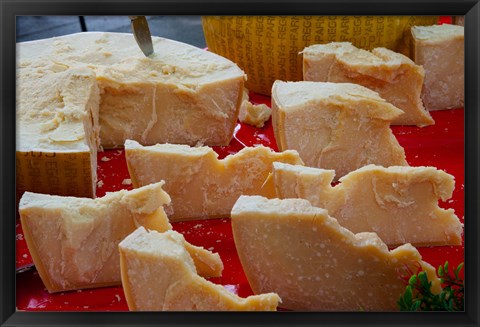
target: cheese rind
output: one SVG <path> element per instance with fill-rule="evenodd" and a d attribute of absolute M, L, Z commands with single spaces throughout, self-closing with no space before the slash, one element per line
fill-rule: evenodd
<path fill-rule="evenodd" d="M 365 166 L 342 177 L 339 184 L 331 186 L 335 171 L 278 163 L 274 163 L 273 174 L 273 182 L 278 198 L 300 198 L 308 200 L 312 205 L 328 210 L 329 215 L 336 218 L 341 225 L 354 233 L 365 232 L 375 232 L 388 246 L 397 246 L 408 242 L 416 246 L 451 245 L 461 245 L 463 227 L 452 209 L 445 210 L 439 207 L 438 200 L 446 201 L 451 197 L 454 187 L 454 177 L 433 167 L 383 167 L 372 165 Z"/>
<path fill-rule="evenodd" d="M 123 190 L 107 194 L 103 197 L 95 199 L 54 196 L 25 192 L 20 201 L 19 212 L 26 242 L 40 276 L 49 292 L 55 292 L 120 284 L 119 257 L 117 247 L 119 242 L 139 226 L 160 231 L 170 230 L 171 226 L 161 205 L 170 203 L 169 195 L 162 189 L 163 182 L 154 184 L 130 191 Z M 199 272 L 207 276 L 219 276 L 223 267 L 219 255 L 189 244 L 185 247 L 194 254 L 195 264 L 198 264 Z"/>
<path fill-rule="evenodd" d="M 125 144 L 125 152 L 128 168 L 134 188 L 162 180 L 166 182 L 165 189 L 172 198 L 171 206 L 173 213 L 168 215 L 171 221 L 228 217 L 233 206 L 238 197 L 243 194 L 256 194 L 269 195 L 261 192 L 261 186 L 272 169 L 272 162 L 277 161 L 295 164 L 304 164 L 296 151 L 286 151 L 277 153 L 264 146 L 243 149 L 237 153 L 218 161 L 217 154 L 211 147 L 190 147 L 186 145 L 160 144 L 152 146 L 141 146 L 137 141 L 127 140 Z"/>
<path fill-rule="evenodd" d="M 400 125 L 416 125 L 420 126 L 433 125 L 434 121 L 428 111 L 424 108 L 420 97 L 425 74 L 424 69 L 405 56 L 385 48 L 375 48 L 371 52 L 357 48 L 348 42 L 331 42 L 333 43 L 312 45 L 303 49 L 303 68 L 304 80 L 309 81 L 346 83 L 353 83 L 361 85 L 378 92 L 380 96 L 403 111 L 404 113 L 393 120 L 391 124 Z"/>
<path fill-rule="evenodd" d="M 173 231 L 161 233 L 154 231 L 147 232 L 144 228 L 140 227 L 119 243 L 122 282 L 130 311 L 225 311 L 229 310 L 240 311 L 274 311 L 280 301 L 278 295 L 271 293 L 241 298 L 220 286 L 208 281 L 197 275 L 192 259 L 184 247 L 185 241 L 182 235 Z"/>
<path fill-rule="evenodd" d="M 151 57 L 145 57 L 139 48 L 132 34 L 122 33 L 87 32 L 16 44 L 20 67 L 33 61 L 54 62 L 66 67 L 87 66 L 95 73 L 101 94 L 100 109 L 101 143 L 104 148 L 121 147 L 126 139 L 135 139 L 145 144 L 151 144 L 168 142 L 194 145 L 200 143 L 211 145 L 227 145 L 231 140 L 241 102 L 245 75 L 234 63 L 220 56 L 186 44 L 158 37 L 152 37 L 153 47 L 158 50 Z"/>
<path fill-rule="evenodd" d="M 312 311 L 397 311 L 397 300 L 406 288 L 401 276 L 408 276 L 408 268 L 415 272 L 420 268 L 426 272 L 432 284 L 433 294 L 441 291 L 440 281 L 436 276 L 434 268 L 422 260 L 418 251 L 408 243 L 390 251 L 375 233 L 361 233 L 355 234 L 339 225 L 337 220 L 329 216 L 326 210 L 312 206 L 306 199 L 266 199 L 259 196 L 241 196 L 232 209 L 232 227 L 235 244 L 244 270 L 254 293 L 275 292 L 282 298 L 282 307 L 293 310 Z"/>
<path fill-rule="evenodd" d="M 273 86 L 272 93 L 272 120 L 276 141 L 280 150 L 293 149 L 297 151 L 307 166 L 329 169 L 334 169 L 339 178 L 349 172 L 368 164 L 376 164 L 385 166 L 400 165 L 407 165 L 403 148 L 398 143 L 389 126 L 392 119 L 400 115 L 401 111 L 381 98 L 377 93 L 359 85 L 347 83 L 299 82 L 288 82 L 276 81 Z"/>
<path fill-rule="evenodd" d="M 425 77 L 424 86 L 422 90 L 422 99 L 425 106 L 428 110 L 436 110 L 464 108 L 464 27 L 455 25 L 445 24 L 441 25 L 423 26 L 415 26 L 411 28 L 412 42 L 412 57 L 416 64 L 422 65 L 425 70 Z"/>
<path fill-rule="evenodd" d="M 99 145 L 99 133 L 98 116 L 99 92 L 93 71 L 85 67 L 70 68 L 57 64 L 46 64 L 36 61 L 21 66 L 17 71 L 16 121 L 17 127 L 16 152 L 16 165 L 17 203 L 24 191 L 61 195 L 68 195 L 82 197 L 94 197 L 96 188 L 97 149 Z"/>

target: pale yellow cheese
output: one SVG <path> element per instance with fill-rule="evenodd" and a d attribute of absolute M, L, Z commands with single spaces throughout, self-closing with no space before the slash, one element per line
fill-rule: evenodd
<path fill-rule="evenodd" d="M 20 201 L 19 212 L 26 242 L 40 276 L 49 292 L 55 292 L 119 284 L 121 280 L 120 275 L 119 256 L 117 247 L 120 241 L 139 226 L 143 226 L 149 229 L 164 231 L 172 229 L 162 206 L 170 202 L 169 195 L 162 189 L 163 181 L 130 191 L 123 190 L 107 194 L 103 197 L 95 199 L 55 196 L 25 192 Z M 208 277 L 220 275 L 223 267 L 220 257 L 202 248 L 187 244 L 185 246 L 191 254 L 200 273 Z"/>
<path fill-rule="evenodd" d="M 159 144 L 152 146 L 142 146 L 137 141 L 127 140 L 125 144 L 125 154 L 128 168 L 134 188 L 163 180 L 165 181 L 165 189 L 172 199 L 171 207 L 172 213 L 168 215 L 171 221 L 228 217 L 233 206 L 238 197 L 243 194 L 260 194 L 266 196 L 272 196 L 261 191 L 261 186 L 272 169 L 272 162 L 277 161 L 294 164 L 304 164 L 296 151 L 286 151 L 277 153 L 266 147 L 262 146 L 245 148 L 235 154 L 219 160 L 216 152 L 211 147 L 192 147 L 185 145 Z"/>
<path fill-rule="evenodd" d="M 462 108 L 464 107 L 464 27 L 455 25 L 443 24 L 442 25 L 422 26 L 415 26 L 411 28 L 412 40 L 412 57 L 416 64 L 422 65 L 425 70 L 425 79 L 422 94 L 423 103 L 428 110 L 436 110 Z"/>
<path fill-rule="evenodd" d="M 185 241 L 182 235 L 173 231 L 161 233 L 154 231 L 147 232 L 143 227 L 139 227 L 119 244 L 122 284 L 130 311 L 269 311 L 274 311 L 280 301 L 278 295 L 271 293 L 242 298 L 228 291 L 220 285 L 212 283 L 201 277 L 197 273 L 191 257 L 184 246 Z"/>
<path fill-rule="evenodd" d="M 390 251 L 376 234 L 367 232 L 355 234 L 340 225 L 337 220 L 329 216 L 326 210 L 312 206 L 306 199 L 268 199 L 258 196 L 241 196 L 232 209 L 232 226 L 234 239 L 241 263 L 254 293 L 276 292 L 282 300 L 281 306 L 288 309 L 306 311 L 398 311 L 397 301 L 406 288 L 401 276 L 409 277 L 408 268 L 415 272 L 420 268 L 426 272 L 432 284 L 432 291 L 437 294 L 441 289 L 440 282 L 432 266 L 422 261 L 419 252 L 409 243 Z"/>
<path fill-rule="evenodd" d="M 54 63 L 46 64 L 37 61 L 22 65 L 17 71 L 16 106 L 16 181 L 17 203 L 24 191 L 61 195 L 67 195 L 83 197 L 94 197 L 96 188 L 97 149 L 99 146 L 99 135 L 98 114 L 99 92 L 93 71 L 85 67 L 73 68 Z"/>
<path fill-rule="evenodd" d="M 239 115 L 239 120 L 242 122 L 255 127 L 260 128 L 264 127 L 265 122 L 270 118 L 271 114 L 271 109 L 265 104 L 254 104 L 247 100 L 244 100 L 240 108 Z"/>
<path fill-rule="evenodd" d="M 306 166 L 336 170 L 337 178 L 368 164 L 375 164 L 385 166 L 397 165 L 401 166 L 408 165 L 405 159 L 404 149 L 398 143 L 390 128 L 391 121 L 400 115 L 401 111 L 380 97 L 377 93 L 359 85 L 347 83 L 299 82 L 289 82 L 275 81 L 272 90 L 272 120 L 276 141 L 280 150 L 292 149 L 297 150 Z"/>
<path fill-rule="evenodd" d="M 328 210 L 329 215 L 336 218 L 341 225 L 353 232 L 374 232 L 389 246 L 411 243 L 416 246 L 447 245 L 462 245 L 462 225 L 452 209 L 445 210 L 439 207 L 438 200 L 446 201 L 451 198 L 454 187 L 454 177 L 433 167 L 401 167 L 395 166 L 387 168 L 373 165 L 365 166 L 342 177 L 339 184 L 332 188 L 331 183 L 334 177 L 334 171 L 280 163 L 274 163 L 273 180 L 278 198 L 300 198 L 308 200 L 312 205 Z"/>
<path fill-rule="evenodd" d="M 309 81 L 346 83 L 355 83 L 369 88 L 377 92 L 383 98 L 403 111 L 403 114 L 393 119 L 392 124 L 399 125 L 413 125 L 424 126 L 434 124 L 434 120 L 422 104 L 421 95 L 425 74 L 424 69 L 402 54 L 383 48 L 374 48 L 371 52 L 357 48 L 348 42 L 331 42 L 333 43 L 312 45 L 303 50 L 303 70 L 304 80 Z"/>
<path fill-rule="evenodd" d="M 231 140 L 242 98 L 245 75 L 233 62 L 215 54 L 186 44 L 158 37 L 152 37 L 155 53 L 150 57 L 145 57 L 139 48 L 132 34 L 103 32 L 86 32 L 17 44 L 17 57 L 19 69 L 35 61 L 48 65 L 53 62 L 68 67 L 87 66 L 95 73 L 101 94 L 100 109 L 101 143 L 104 148 L 121 147 L 126 139 L 134 139 L 146 144 L 151 144 L 167 142 L 172 143 L 219 145 L 227 145 Z"/>

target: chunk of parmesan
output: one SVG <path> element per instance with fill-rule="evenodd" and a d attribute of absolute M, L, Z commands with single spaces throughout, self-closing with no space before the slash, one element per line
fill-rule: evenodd
<path fill-rule="evenodd" d="M 43 282 L 49 292 L 55 292 L 120 284 L 120 261 L 117 247 L 120 241 L 139 226 L 158 231 L 170 230 L 171 226 L 162 206 L 170 202 L 170 196 L 162 189 L 163 181 L 130 191 L 123 190 L 107 194 L 103 197 L 95 199 L 55 196 L 25 192 L 20 201 L 19 210 L 24 236 L 36 267 Z M 200 247 L 187 244 L 185 246 L 191 254 L 200 274 L 207 276 L 220 276 L 224 266 L 218 254 L 214 254 Z"/>
<path fill-rule="evenodd" d="M 326 210 L 312 206 L 306 199 L 268 199 L 258 196 L 240 196 L 232 210 L 232 226 L 234 239 L 241 263 L 254 293 L 276 292 L 281 298 L 283 308 L 306 311 L 398 311 L 397 300 L 406 289 L 402 276 L 409 276 L 408 269 L 414 270 L 423 269 L 432 283 L 432 293 L 439 293 L 441 289 L 440 281 L 437 277 L 434 267 L 421 260 L 421 255 L 412 245 L 406 244 L 390 251 L 375 233 L 353 233 L 340 225 L 337 220 L 329 216 Z"/>
<path fill-rule="evenodd" d="M 144 227 L 140 227 L 119 243 L 122 282 L 128 306 L 131 311 L 270 311 L 274 311 L 280 301 L 278 294 L 270 293 L 242 298 L 228 291 L 223 287 L 206 280 L 198 275 L 192 260 L 184 245 L 185 241 L 182 235 L 173 231 L 168 231 L 161 233 L 154 231 L 148 232 Z"/>
<path fill-rule="evenodd" d="M 443 24 L 442 25 L 422 26 L 415 26 L 411 28 L 412 40 L 412 57 L 416 64 L 422 65 L 425 70 L 425 79 L 422 94 L 423 103 L 428 110 L 436 110 L 464 108 L 464 27 L 455 25 Z"/>
<path fill-rule="evenodd" d="M 304 80 L 309 81 L 346 83 L 355 83 L 376 91 L 384 99 L 405 112 L 392 120 L 392 124 L 399 125 L 416 125 L 420 126 L 433 125 L 434 121 L 428 111 L 423 106 L 421 96 L 425 73 L 423 67 L 416 64 L 406 56 L 384 48 L 376 48 L 370 51 L 357 48 L 348 42 L 331 42 L 333 43 L 312 45 L 303 50 L 303 68 Z"/>
<path fill-rule="evenodd" d="M 388 246 L 395 246 L 410 242 L 416 246 L 449 245 L 461 245 L 463 227 L 453 209 L 446 210 L 439 207 L 438 200 L 446 201 L 451 197 L 454 187 L 454 177 L 433 167 L 384 167 L 372 165 L 365 166 L 342 177 L 339 184 L 331 186 L 335 171 L 278 163 L 274 163 L 273 176 L 273 183 L 279 198 L 302 198 L 308 200 L 312 205 L 328 210 L 329 215 L 336 218 L 342 226 L 355 233 L 364 232 L 375 232 Z"/>
<path fill-rule="evenodd" d="M 298 151 L 306 166 L 335 170 L 338 178 L 349 172 L 368 164 L 375 164 L 385 166 L 397 165 L 402 166 L 408 165 L 405 159 L 404 149 L 398 143 L 390 128 L 390 122 L 401 114 L 401 110 L 382 99 L 377 93 L 359 85 L 347 83 L 299 82 L 288 82 L 276 81 L 273 86 L 272 93 L 272 119 L 276 141 L 280 150 L 292 149 Z"/>
<path fill-rule="evenodd" d="M 130 175 L 134 187 L 144 186 L 161 180 L 165 181 L 165 189 L 172 199 L 171 207 L 173 212 L 169 216 L 171 221 L 228 217 L 233 206 L 238 197 L 243 194 L 261 194 L 265 196 L 273 196 L 274 194 L 262 192 L 261 186 L 272 169 L 272 162 L 277 161 L 294 164 L 303 164 L 297 152 L 293 151 L 275 152 L 268 148 L 263 146 L 245 148 L 233 155 L 228 156 L 220 161 L 211 147 L 192 147 L 185 145 L 159 144 L 152 146 L 142 146 L 137 142 L 128 139 L 125 144 L 125 154 Z"/>

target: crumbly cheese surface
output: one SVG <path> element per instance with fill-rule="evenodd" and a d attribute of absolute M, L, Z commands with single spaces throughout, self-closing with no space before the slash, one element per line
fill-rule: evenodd
<path fill-rule="evenodd" d="M 390 251 L 375 233 L 362 233 L 354 234 L 340 225 L 337 220 L 329 216 L 326 210 L 312 206 L 306 199 L 268 199 L 258 196 L 240 196 L 232 210 L 232 227 L 235 244 L 244 270 L 254 293 L 276 292 L 282 300 L 281 306 L 288 309 L 304 311 L 393 311 L 398 310 L 397 301 L 406 288 L 400 276 L 408 274 L 407 268 L 417 271 L 417 267 L 425 271 L 432 282 L 432 289 L 435 294 L 441 290 L 439 281 L 432 266 L 422 261 L 419 252 L 409 243 Z"/>
<path fill-rule="evenodd" d="M 170 202 L 169 195 L 162 189 L 163 181 L 130 191 L 123 190 L 107 194 L 103 197 L 95 199 L 55 196 L 26 192 L 20 200 L 19 211 L 24 234 L 28 247 L 41 278 L 49 292 L 55 292 L 119 284 L 120 280 L 119 258 L 117 246 L 120 241 L 140 225 L 152 230 L 165 231 L 172 228 L 162 206 Z M 184 245 L 192 254 L 202 273 L 208 276 L 219 276 L 223 267 L 218 254 L 213 254 L 206 250 L 188 244 Z"/>
<path fill-rule="evenodd" d="M 375 164 L 385 166 L 400 165 L 408 165 L 405 159 L 404 149 L 399 145 L 389 126 L 392 120 L 402 114 L 400 110 L 383 99 L 375 92 L 365 87 L 349 83 L 309 82 L 289 82 L 275 81 L 272 90 L 272 120 L 276 141 L 280 150 L 292 149 L 297 151 L 307 166 L 335 170 L 338 178 L 349 172 L 368 164 Z"/>
<path fill-rule="evenodd" d="M 87 66 L 96 76 L 101 94 L 100 109 L 101 138 L 102 146 L 106 148 L 122 146 L 126 138 L 135 139 L 145 144 L 152 144 L 165 142 L 195 144 L 199 142 L 212 145 L 227 145 L 231 139 L 242 97 L 244 74 L 234 63 L 213 53 L 182 43 L 158 37 L 152 37 L 155 54 L 150 57 L 145 57 L 136 43 L 133 34 L 96 32 L 88 32 L 17 44 L 18 66 L 21 69 L 35 61 L 48 65 L 53 62 L 66 67 Z"/>
<path fill-rule="evenodd" d="M 445 24 L 441 25 L 423 26 L 415 26 L 411 29 L 413 48 L 412 54 L 415 63 L 424 67 L 425 71 L 425 79 L 424 86 L 422 90 L 422 99 L 427 110 L 438 110 L 464 108 L 464 27 L 455 25 Z"/>
<path fill-rule="evenodd" d="M 432 125 L 434 122 L 429 113 L 423 106 L 421 98 L 422 87 L 424 80 L 424 69 L 405 56 L 385 48 L 375 48 L 371 52 L 358 48 L 347 42 L 331 42 L 333 43 L 312 45 L 303 50 L 303 68 L 304 80 L 309 81 L 346 83 L 355 83 L 369 88 L 379 93 L 380 96 L 403 111 L 404 113 L 393 119 L 392 124 L 405 125 L 416 125 L 421 126 Z"/>
<path fill-rule="evenodd" d="M 161 233 L 154 231 L 149 232 L 140 226 L 119 244 L 122 282 L 129 309 L 133 311 L 274 311 L 280 301 L 278 295 L 271 293 L 242 298 L 228 291 L 220 285 L 208 281 L 197 274 L 191 257 L 184 247 L 185 241 L 182 235 L 173 231 Z"/>
<path fill-rule="evenodd" d="M 337 219 L 342 226 L 355 233 L 364 232 L 375 232 L 389 247 L 411 242 L 414 246 L 462 245 L 462 225 L 452 209 L 445 210 L 439 207 L 438 200 L 446 201 L 451 197 L 454 187 L 454 177 L 433 167 L 384 167 L 372 165 L 365 166 L 342 177 L 339 184 L 332 187 L 331 183 L 334 178 L 335 171 L 278 163 L 274 163 L 273 176 L 274 185 L 279 198 L 302 198 L 307 200 L 313 205 L 328 210 L 329 215 Z"/>
<path fill-rule="evenodd" d="M 264 146 L 245 148 L 233 155 L 228 156 L 222 160 L 218 160 L 216 151 L 209 147 L 192 147 L 185 145 L 159 144 L 152 146 L 143 146 L 133 140 L 127 140 L 125 144 L 125 151 L 127 163 L 133 186 L 137 187 L 163 180 L 165 181 L 165 189 L 172 198 L 172 213 L 169 217 L 171 221 L 228 217 L 233 206 L 238 197 L 243 194 L 259 194 L 270 196 L 261 191 L 261 187 L 272 168 L 272 162 L 277 161 L 295 164 L 304 164 L 296 151 L 286 151 L 277 153 Z"/>
<path fill-rule="evenodd" d="M 270 118 L 271 114 L 271 109 L 265 104 L 254 104 L 248 101 L 249 100 L 244 100 L 240 108 L 239 116 L 239 120 L 242 122 L 255 127 L 260 128 L 264 127 L 265 122 Z"/>
<path fill-rule="evenodd" d="M 16 107 L 16 161 L 17 199 L 26 191 L 63 195 L 93 197 L 95 193 L 97 158 L 97 150 L 99 146 L 99 129 L 98 118 L 99 92 L 94 73 L 86 67 L 69 68 L 57 63 L 46 63 L 36 60 L 17 69 Z"/>

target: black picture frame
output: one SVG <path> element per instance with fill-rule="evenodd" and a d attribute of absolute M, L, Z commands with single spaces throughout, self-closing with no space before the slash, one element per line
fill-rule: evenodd
<path fill-rule="evenodd" d="M 0 115 L 0 178 L 1 188 L 0 207 L 2 215 L 0 219 L 1 244 L 0 259 L 0 322 L 2 326 L 59 325 L 84 325 L 121 326 L 158 325 L 300 325 L 345 326 L 349 325 L 474 326 L 479 326 L 479 240 L 480 231 L 478 221 L 479 185 L 479 138 L 480 134 L 479 105 L 479 30 L 480 5 L 477 0 L 407 0 L 401 1 L 353 0 L 239 1 L 212 0 L 202 1 L 187 0 L 135 1 L 70 1 L 0 0 L 1 18 L 0 70 L 2 85 L 0 93 L 1 106 Z M 185 313 L 169 312 L 163 313 L 117 312 L 16 312 L 15 305 L 15 102 L 15 16 L 20 15 L 131 15 L 135 14 L 164 15 L 378 15 L 465 15 L 465 58 L 466 62 L 465 81 L 465 275 L 466 284 L 465 312 L 443 313 L 341 313 L 337 312 L 313 313 L 290 312 L 234 313 L 205 313 L 199 312 Z"/>

